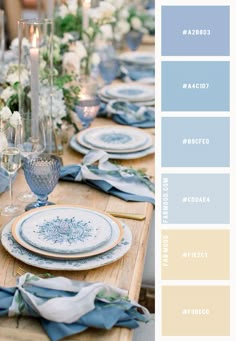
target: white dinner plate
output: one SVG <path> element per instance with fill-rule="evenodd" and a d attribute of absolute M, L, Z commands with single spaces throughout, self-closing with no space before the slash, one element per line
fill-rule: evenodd
<path fill-rule="evenodd" d="M 138 128 L 117 126 L 107 126 L 105 127 L 99 127 L 89 128 L 84 130 L 77 134 L 77 141 L 82 145 L 87 148 L 94 149 L 101 149 L 107 152 L 118 153 L 136 152 L 137 151 L 143 150 L 149 147 L 153 144 L 152 136 L 144 131 Z"/>
<path fill-rule="evenodd" d="M 106 97 L 112 99 L 121 99 L 128 100 L 132 102 L 141 101 L 149 101 L 154 99 L 155 95 L 155 91 L 153 86 L 137 84 L 136 82 L 131 82 L 133 83 L 110 85 L 104 86 L 100 91 L 101 94 Z"/>
<path fill-rule="evenodd" d="M 150 147 L 144 150 L 136 152 L 120 153 L 113 153 L 109 152 L 107 153 L 110 159 L 119 159 L 128 160 L 140 158 L 154 153 L 155 151 L 155 147 L 153 146 Z M 88 153 L 91 149 L 89 149 L 85 147 L 78 143 L 76 135 L 73 135 L 70 141 L 70 147 L 76 151 L 84 155 Z"/>
<path fill-rule="evenodd" d="M 132 235 L 130 230 L 127 225 L 122 223 L 124 234 L 122 240 L 115 247 L 108 251 L 99 255 L 87 258 L 80 259 L 76 260 L 59 260 L 51 259 L 37 255 L 29 251 L 16 242 L 12 235 L 11 229 L 13 220 L 3 227 L 2 231 L 1 240 L 3 246 L 14 258 L 18 259 L 24 263 L 32 266 L 44 269 L 51 270 L 77 271 L 94 269 L 114 262 L 118 260 L 126 254 L 130 248 L 132 243 Z"/>
<path fill-rule="evenodd" d="M 91 251 L 103 245 L 111 238 L 112 232 L 112 224 L 113 220 L 107 215 L 102 212 L 78 206 L 55 205 L 45 207 L 32 210 L 21 215 L 14 220 L 12 232 L 15 238 L 20 235 L 21 239 L 27 243 L 39 249 L 51 252 L 67 254 L 71 254 Z"/>
<path fill-rule="evenodd" d="M 128 62 L 135 64 L 144 65 L 151 65 L 155 64 L 155 54 L 151 52 L 138 52 L 140 51 L 133 52 L 129 51 L 131 52 L 125 52 L 121 54 L 120 53 L 119 59 L 123 61 Z"/>

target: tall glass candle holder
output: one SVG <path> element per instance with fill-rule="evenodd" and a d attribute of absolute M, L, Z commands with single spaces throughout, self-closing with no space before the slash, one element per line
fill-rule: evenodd
<path fill-rule="evenodd" d="M 47 127 L 47 150 L 51 153 L 52 139 L 52 106 L 53 70 L 53 21 L 46 19 L 29 19 L 27 20 L 19 20 L 18 25 L 19 51 L 19 62 L 18 66 L 19 72 L 19 111 L 23 118 L 26 117 L 31 118 L 32 125 L 31 129 L 32 133 L 31 140 L 37 140 L 39 135 L 39 118 L 44 117 Z M 43 105 L 46 100 L 47 106 Z"/>

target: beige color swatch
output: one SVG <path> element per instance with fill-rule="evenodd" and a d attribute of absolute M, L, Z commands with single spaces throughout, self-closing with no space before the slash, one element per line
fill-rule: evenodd
<path fill-rule="evenodd" d="M 162 336 L 230 336 L 230 288 L 227 286 L 164 286 L 162 289 Z"/>
<path fill-rule="evenodd" d="M 230 278 L 229 245 L 229 231 L 223 230 L 166 230 L 162 232 L 162 258 L 161 262 L 162 272 L 162 279 L 175 280 L 227 280 Z"/>

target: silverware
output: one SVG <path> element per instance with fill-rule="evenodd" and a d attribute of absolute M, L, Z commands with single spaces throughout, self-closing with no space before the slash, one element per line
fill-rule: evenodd
<path fill-rule="evenodd" d="M 119 212 L 107 211 L 107 213 L 115 217 L 125 218 L 127 219 L 140 220 L 140 221 L 145 219 L 146 216 L 143 214 L 135 214 L 131 213 Z"/>

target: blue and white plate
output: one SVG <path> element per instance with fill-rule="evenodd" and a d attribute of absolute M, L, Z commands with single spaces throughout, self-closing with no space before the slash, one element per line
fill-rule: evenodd
<path fill-rule="evenodd" d="M 76 259 L 89 257 L 97 255 L 107 251 L 111 249 L 117 245 L 121 240 L 123 236 L 123 230 L 121 225 L 119 221 L 113 217 L 108 215 L 107 217 L 110 217 L 112 230 L 111 237 L 108 241 L 101 246 L 89 252 L 84 252 L 69 254 L 58 253 L 46 251 L 35 247 L 25 241 L 22 237 L 19 229 L 13 222 L 12 230 L 12 234 L 16 241 L 22 246 L 28 250 L 45 257 L 57 259 Z"/>
<path fill-rule="evenodd" d="M 149 134 L 137 128 L 126 127 L 112 126 L 108 126 L 104 127 L 100 127 L 90 128 L 84 130 L 77 134 L 77 141 L 82 145 L 87 148 L 94 149 L 101 149 L 107 152 L 118 153 L 134 152 L 139 151 L 145 149 L 149 147 L 153 144 L 152 136 Z"/>
<path fill-rule="evenodd" d="M 128 52 L 125 52 L 121 54 L 120 53 L 119 59 L 122 61 L 129 62 L 134 64 L 143 65 L 151 65 L 155 64 L 155 54 L 151 52 L 141 52 L 137 51 L 133 52 L 132 51 Z"/>
<path fill-rule="evenodd" d="M 123 99 L 128 100 L 132 102 L 141 101 L 146 101 L 153 100 L 155 96 L 155 91 L 154 87 L 151 86 L 138 84 L 134 82 L 134 83 L 123 84 L 113 85 L 108 85 L 102 88 L 100 91 L 102 95 L 112 99 Z"/>
<path fill-rule="evenodd" d="M 88 270 L 100 267 L 114 262 L 118 260 L 126 254 L 130 248 L 132 243 L 132 235 L 130 230 L 128 226 L 122 223 L 124 234 L 122 240 L 115 247 L 108 251 L 99 255 L 87 258 L 80 259 L 76 260 L 59 260 L 51 259 L 37 255 L 31 252 L 24 248 L 16 242 L 12 235 L 11 231 L 13 220 L 6 225 L 2 230 L 1 242 L 3 246 L 14 258 L 18 259 L 24 263 L 32 266 L 44 269 L 50 270 L 54 270 L 77 271 Z"/>
<path fill-rule="evenodd" d="M 138 105 L 150 106 L 154 106 L 155 104 L 155 97 L 154 99 L 146 101 L 139 101 L 137 100 L 133 101 L 129 101 L 131 102 Z M 101 100 L 102 101 L 106 103 L 108 103 L 112 100 L 115 100 L 109 97 L 107 97 L 101 94 L 101 93 L 100 91 L 98 95 Z M 120 100 L 122 100 L 121 98 Z"/>
<path fill-rule="evenodd" d="M 146 149 L 139 151 L 135 152 L 121 153 L 114 153 L 108 152 L 107 155 L 108 153 L 110 159 L 119 159 L 128 160 L 141 158 L 154 153 L 155 152 L 155 148 L 153 144 L 152 146 Z M 88 153 L 92 148 L 90 149 L 83 146 L 77 141 L 77 136 L 75 135 L 71 138 L 70 143 L 70 147 L 76 151 L 84 155 Z"/>
<path fill-rule="evenodd" d="M 112 232 L 112 219 L 108 216 L 98 211 L 87 208 L 74 206 L 54 205 L 29 211 L 16 218 L 13 224 L 13 236 L 17 230 L 17 232 L 25 242 L 39 249 L 51 252 L 66 254 L 72 254 L 91 251 L 103 245 L 111 238 Z"/>

